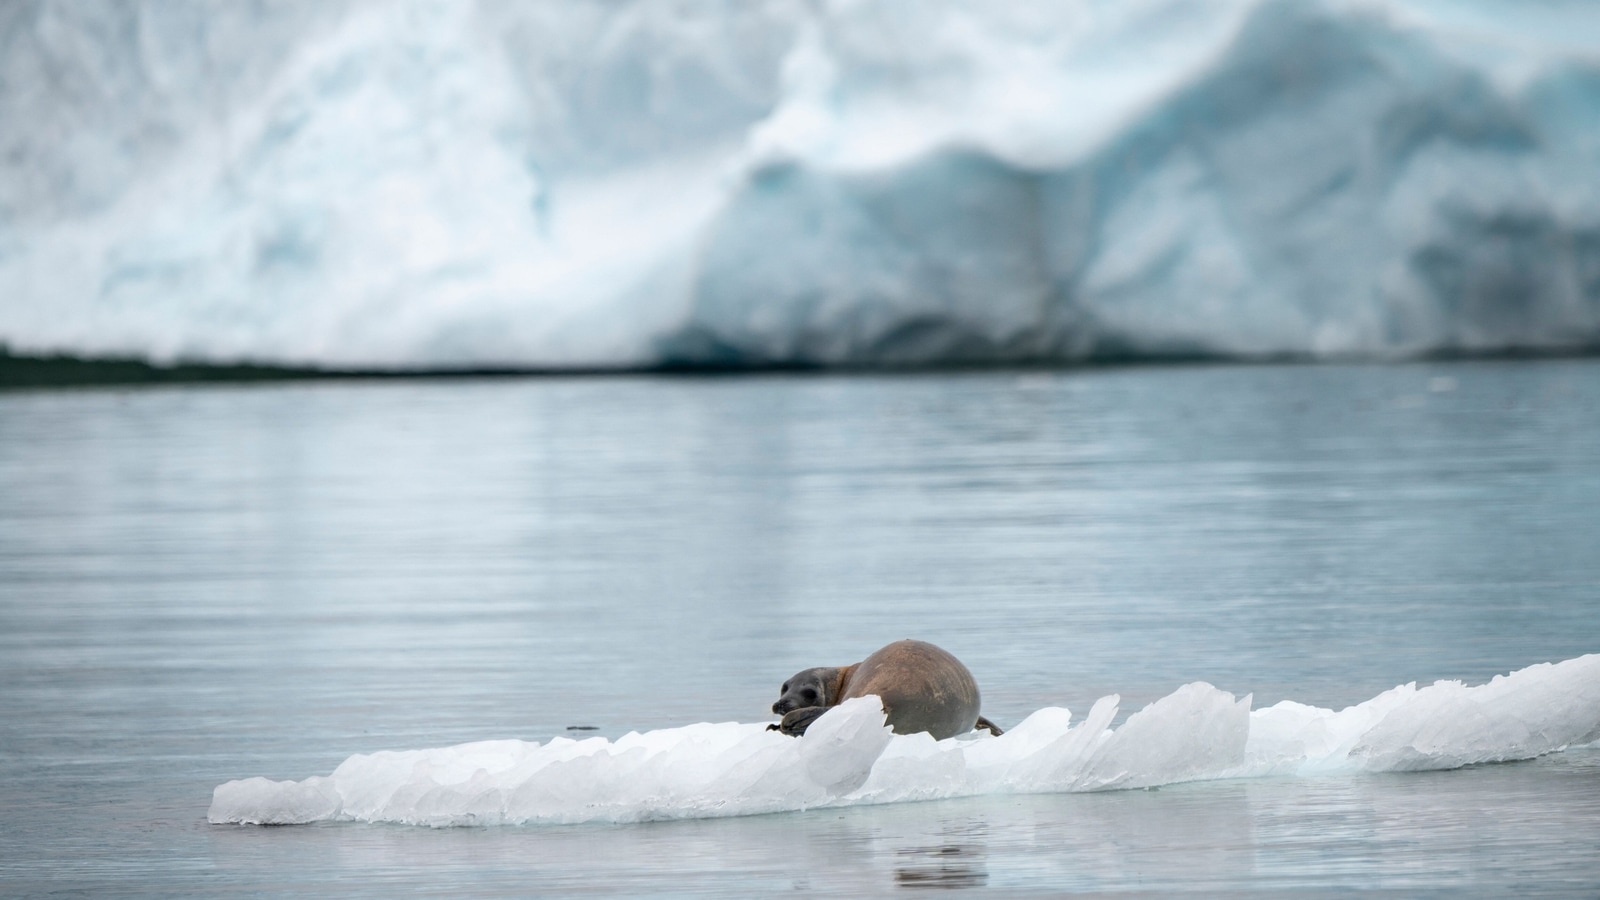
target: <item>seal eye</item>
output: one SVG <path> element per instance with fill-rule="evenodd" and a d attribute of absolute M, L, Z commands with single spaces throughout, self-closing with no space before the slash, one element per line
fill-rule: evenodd
<path fill-rule="evenodd" d="M 780 694 L 787 694 L 789 690 L 789 685 L 786 681 L 780 689 Z"/>
<path fill-rule="evenodd" d="M 801 692 L 801 697 L 806 703 L 810 704 L 815 702 L 817 698 L 817 693 L 814 689 L 807 688 Z"/>

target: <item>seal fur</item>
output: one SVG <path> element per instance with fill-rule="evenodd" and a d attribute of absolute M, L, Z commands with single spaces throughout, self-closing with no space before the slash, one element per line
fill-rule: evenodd
<path fill-rule="evenodd" d="M 830 708 L 855 697 L 875 695 L 881 699 L 890 729 L 899 734 L 926 732 L 940 740 L 983 727 L 998 736 L 1002 730 L 979 715 L 980 694 L 970 671 L 951 654 L 930 643 L 908 639 L 884 646 L 856 664 L 840 667 L 820 667 L 803 670 L 784 683 L 771 711 L 784 717 L 782 722 L 768 727 L 793 736 L 803 735 L 809 724 Z"/>

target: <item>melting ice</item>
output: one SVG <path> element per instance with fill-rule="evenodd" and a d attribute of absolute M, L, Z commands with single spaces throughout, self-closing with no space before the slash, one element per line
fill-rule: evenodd
<path fill-rule="evenodd" d="M 1600 653 L 1553 664 L 1537 664 L 1472 688 L 1456 681 L 1404 685 L 1339 712 L 1288 702 L 1252 712 L 1249 701 L 1203 683 L 1189 684 L 1111 727 L 1119 697 L 1102 697 L 1077 724 L 1066 709 L 1042 708 L 998 738 L 978 734 L 936 742 L 926 734 L 899 736 L 889 732 L 875 697 L 856 698 L 823 715 L 799 740 L 783 736 L 758 723 L 699 724 L 606 740 L 488 741 L 449 747 L 351 756 L 330 775 L 280 783 L 256 777 L 217 786 L 208 816 L 212 823 L 283 824 L 352 820 L 441 826 L 540 823 L 616 822 L 726 816 L 986 794 L 1095 791 L 1224 778 L 1439 769 L 1529 758 L 1600 740 Z"/>
<path fill-rule="evenodd" d="M 20 351 L 367 367 L 892 364 L 1212 355 L 1380 356 L 1446 350 L 1571 349 L 1600 347 L 1600 5 L 1499 0 L 1051 0 L 1035 3 L 762 0 L 743 3 L 294 0 L 266 5 L 39 0 L 0 16 L 0 342 Z"/>

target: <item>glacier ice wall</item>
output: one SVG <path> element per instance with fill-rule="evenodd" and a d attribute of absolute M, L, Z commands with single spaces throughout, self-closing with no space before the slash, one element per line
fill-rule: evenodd
<path fill-rule="evenodd" d="M 1600 739 L 1600 654 L 1553 664 L 1539 664 L 1472 688 L 1455 681 L 1401 686 L 1339 712 L 1288 702 L 1252 712 L 1250 702 L 1203 683 L 1189 684 L 1133 714 L 1112 730 L 1119 697 L 1102 697 L 1079 724 L 1063 708 L 1042 708 L 997 739 L 975 733 L 936 742 L 929 734 L 893 735 L 875 696 L 852 699 L 818 719 L 801 739 L 788 738 L 759 724 L 709 723 L 628 735 L 617 740 L 488 741 L 443 748 L 354 755 L 328 776 L 281 782 L 255 777 L 217 786 L 207 818 L 213 823 L 293 824 L 323 821 L 388 822 L 434 826 L 637 821 L 728 816 L 988 794 L 1074 792 L 1136 788 L 1208 779 L 1441 769 L 1535 757 Z"/>
<path fill-rule="evenodd" d="M 0 7 L 0 341 L 15 351 L 354 367 L 588 367 L 680 365 L 877 365 L 1163 357 L 1361 356 L 1600 348 L 1600 9 L 1588 3 L 1405 0 L 1080 0 L 994 5 L 948 0 L 768 0 L 714 3 L 293 0 L 267 5 L 204 0 L 23 0 Z"/>

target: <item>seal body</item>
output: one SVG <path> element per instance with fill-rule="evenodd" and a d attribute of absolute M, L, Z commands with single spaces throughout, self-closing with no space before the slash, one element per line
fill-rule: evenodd
<path fill-rule="evenodd" d="M 855 697 L 875 695 L 881 699 L 891 729 L 898 734 L 925 732 L 940 740 L 983 727 L 998 735 L 1002 731 L 979 715 L 980 697 L 976 682 L 965 666 L 950 653 L 930 643 L 907 639 L 884 646 L 858 663 L 841 667 L 822 667 L 802 670 L 782 685 L 780 698 L 772 707 L 773 712 L 785 716 L 781 724 L 769 727 L 793 735 L 802 735 L 810 723 L 830 708 Z"/>

